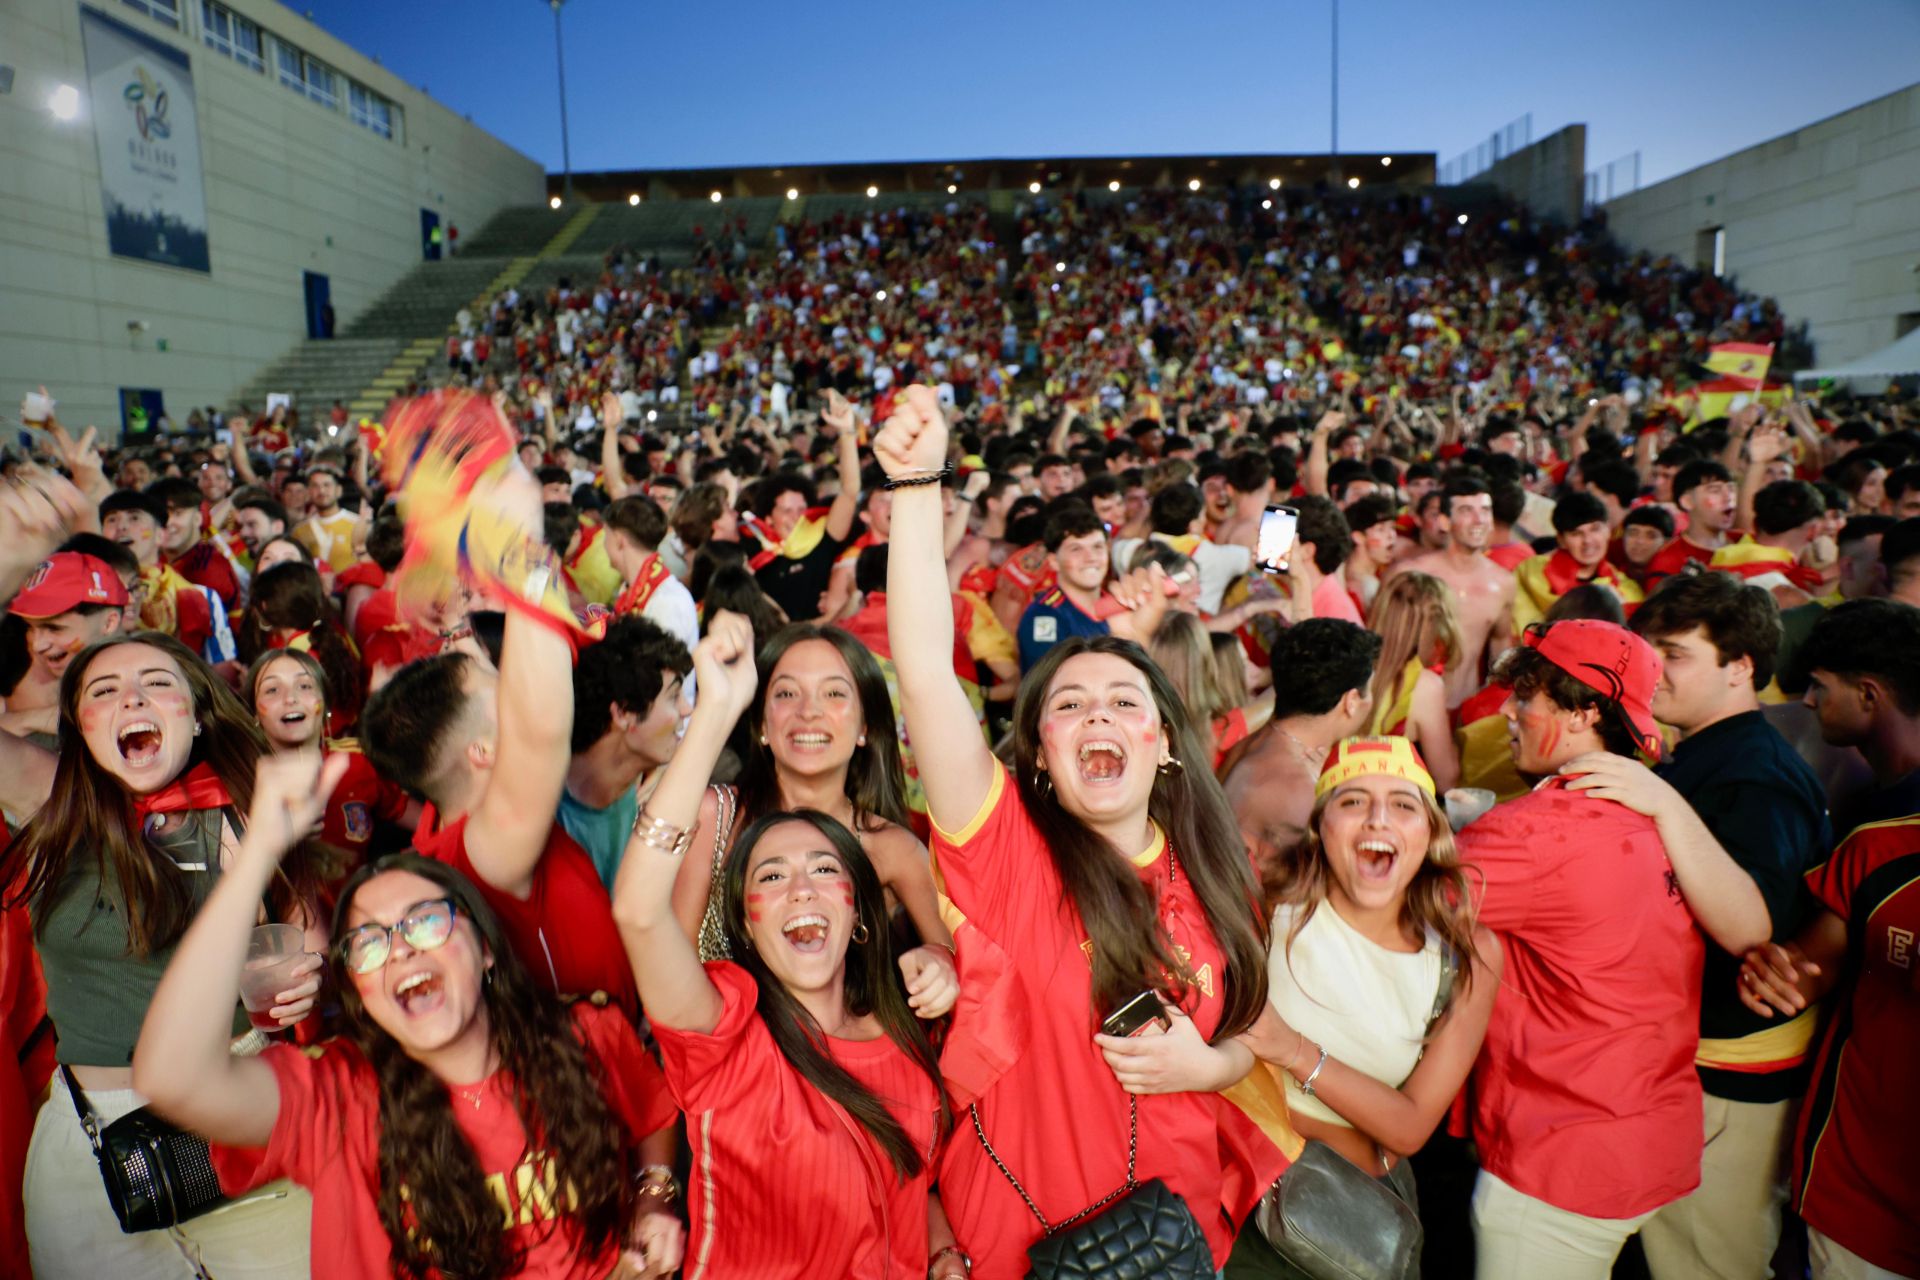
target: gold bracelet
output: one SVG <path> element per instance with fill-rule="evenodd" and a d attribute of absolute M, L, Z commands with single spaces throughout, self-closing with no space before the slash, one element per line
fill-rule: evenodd
<path fill-rule="evenodd" d="M 633 836 L 658 851 L 676 859 L 683 857 L 691 846 L 694 831 L 690 828 L 680 828 L 655 817 L 643 809 L 636 816 L 632 832 Z"/>

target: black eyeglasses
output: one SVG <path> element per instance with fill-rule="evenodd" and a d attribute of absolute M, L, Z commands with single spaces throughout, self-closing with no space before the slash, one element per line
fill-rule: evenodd
<path fill-rule="evenodd" d="M 364 975 L 382 968 L 390 957 L 393 937 L 398 933 L 414 951 L 431 951 L 443 946 L 451 935 L 457 910 L 452 900 L 443 898 L 416 903 L 392 926 L 370 923 L 352 929 L 336 945 L 336 951 L 353 974 Z"/>

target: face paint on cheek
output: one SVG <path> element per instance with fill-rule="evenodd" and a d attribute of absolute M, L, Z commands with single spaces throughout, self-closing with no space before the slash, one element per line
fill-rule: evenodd
<path fill-rule="evenodd" d="M 851 908 L 855 905 L 855 894 L 853 886 L 848 882 L 843 882 L 839 885 L 845 905 Z"/>
<path fill-rule="evenodd" d="M 86 705 L 79 708 L 78 718 L 83 733 L 90 733 L 103 724 L 111 717 L 112 710 L 111 706 L 98 706 Z"/>
<path fill-rule="evenodd" d="M 765 913 L 763 909 L 767 895 L 755 892 L 746 894 L 744 900 L 746 904 L 748 920 L 752 923 L 760 923 Z"/>

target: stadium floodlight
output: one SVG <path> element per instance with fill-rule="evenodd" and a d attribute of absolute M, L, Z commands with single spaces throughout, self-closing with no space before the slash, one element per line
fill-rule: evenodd
<path fill-rule="evenodd" d="M 1028 189 L 1031 194 L 1039 194 L 1042 185 L 1037 181 L 1032 181 L 1029 185 Z"/>
<path fill-rule="evenodd" d="M 1066 264 L 1063 262 L 1056 262 L 1054 268 L 1057 273 L 1064 273 L 1066 269 Z"/>
<path fill-rule="evenodd" d="M 1262 204 L 1262 208 L 1265 210 L 1271 210 L 1273 206 L 1271 199 L 1263 199 Z"/>
<path fill-rule="evenodd" d="M 570 133 L 568 124 L 563 45 L 561 34 L 561 12 L 563 0 L 546 0 L 550 5 L 554 18 L 560 114 L 563 152 L 563 191 L 566 198 L 572 199 L 573 189 L 570 156 Z"/>
<path fill-rule="evenodd" d="M 879 188 L 875 185 L 869 185 L 866 189 L 866 196 L 870 199 L 877 197 Z"/>
<path fill-rule="evenodd" d="M 1392 163 L 1392 159 L 1389 155 L 1388 157 L 1382 157 L 1381 164 L 1384 167 L 1390 167 Z"/>
<path fill-rule="evenodd" d="M 717 190 L 710 192 L 710 201 L 714 203 L 718 203 L 722 201 L 722 193 Z"/>
<path fill-rule="evenodd" d="M 1269 180 L 1269 188 L 1272 190 L 1277 190 L 1281 188 L 1282 184 L 1282 179 L 1278 177 L 1274 177 Z"/>
<path fill-rule="evenodd" d="M 1118 180 L 1110 180 L 1108 187 L 1109 191 L 1116 193 L 1120 190 L 1120 184 Z"/>
<path fill-rule="evenodd" d="M 1466 225 L 1469 220 L 1468 215 L 1463 213 L 1457 216 L 1457 223 L 1462 226 Z"/>
<path fill-rule="evenodd" d="M 1201 181 L 1197 178 L 1193 178 L 1188 181 L 1188 189 L 1195 192 L 1199 191 L 1201 187 Z"/>
<path fill-rule="evenodd" d="M 74 86 L 66 84 L 59 84 L 48 97 L 48 109 L 56 120 L 67 122 L 76 119 L 80 111 L 81 101 L 78 89 Z"/>
<path fill-rule="evenodd" d="M 790 201 L 797 200 L 799 196 L 798 188 L 789 188 L 786 192 L 786 199 Z"/>
<path fill-rule="evenodd" d="M 641 202 L 640 194 L 634 193 L 629 195 L 628 202 L 630 206 L 638 206 Z"/>
<path fill-rule="evenodd" d="M 559 195 L 550 197 L 549 204 L 550 209 L 559 209 L 562 204 L 562 199 Z"/>
<path fill-rule="evenodd" d="M 1358 176 L 1349 178 L 1347 184 L 1350 189 L 1356 189 L 1361 185 Z"/>
<path fill-rule="evenodd" d="M 653 422 L 657 420 L 658 416 L 657 410 L 649 409 L 646 416 L 646 420 L 649 422 Z"/>
<path fill-rule="evenodd" d="M 956 184 L 949 184 L 946 189 L 946 190 L 949 195 L 957 194 L 958 188 Z"/>
<path fill-rule="evenodd" d="M 885 289 L 876 290 L 875 296 L 875 300 L 883 302 L 887 299 L 888 295 Z"/>

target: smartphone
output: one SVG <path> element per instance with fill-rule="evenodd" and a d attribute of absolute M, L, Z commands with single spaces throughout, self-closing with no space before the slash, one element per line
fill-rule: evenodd
<path fill-rule="evenodd" d="M 1298 511 L 1290 506 L 1275 504 L 1266 507 L 1262 515 L 1257 537 L 1256 563 L 1267 571 L 1284 572 L 1289 568 L 1289 556 L 1295 541 L 1298 518 Z"/>
<path fill-rule="evenodd" d="M 1151 1024 L 1157 1023 L 1164 1032 L 1170 1025 L 1157 993 L 1149 990 L 1136 995 L 1107 1017 L 1101 1025 L 1101 1034 L 1123 1038 L 1137 1035 Z"/>

